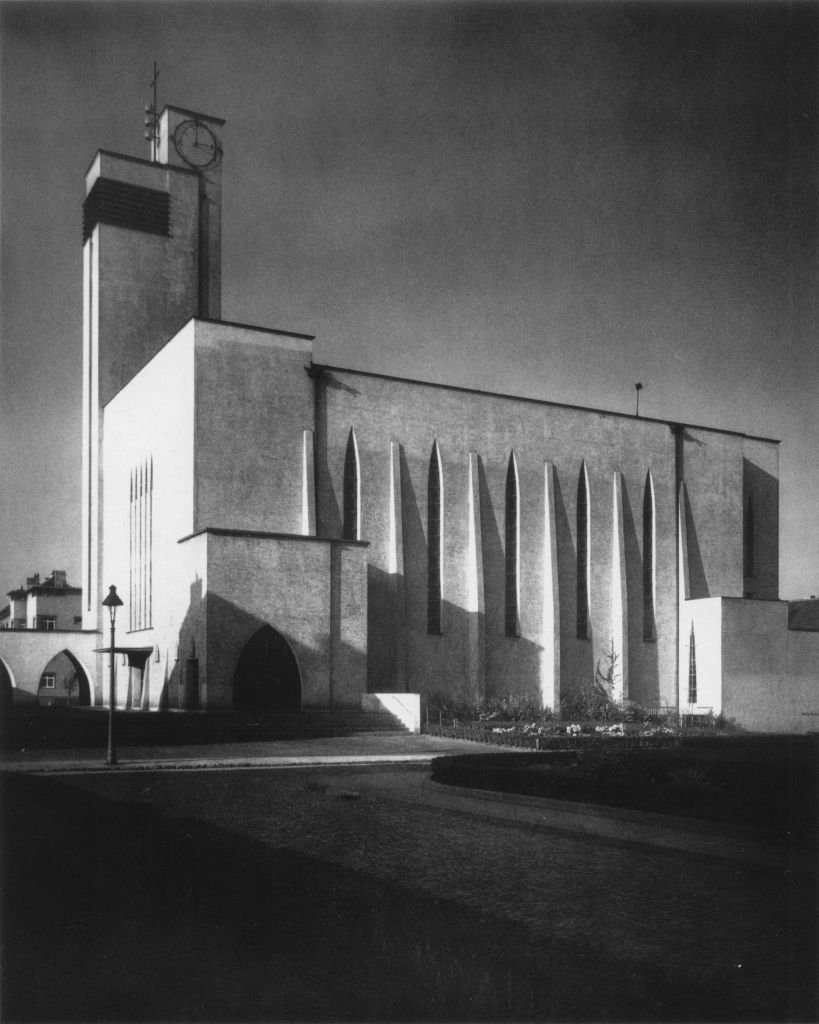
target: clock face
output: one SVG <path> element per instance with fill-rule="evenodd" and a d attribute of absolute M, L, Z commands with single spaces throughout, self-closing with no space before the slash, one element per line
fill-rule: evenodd
<path fill-rule="evenodd" d="M 218 139 L 211 129 L 203 123 L 195 120 L 186 120 L 179 124 L 174 133 L 174 144 L 178 154 L 186 163 L 200 170 L 215 166 L 221 158 L 221 147 Z"/>

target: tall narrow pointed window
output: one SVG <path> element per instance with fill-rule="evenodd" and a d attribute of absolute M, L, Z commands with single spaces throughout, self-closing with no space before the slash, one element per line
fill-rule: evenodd
<path fill-rule="evenodd" d="M 656 625 L 655 610 L 656 588 L 656 514 L 653 481 L 650 470 L 646 476 L 643 506 L 643 639 L 647 641 L 656 641 Z"/>
<path fill-rule="evenodd" d="M 442 629 L 443 553 L 443 487 L 442 468 L 439 449 L 436 440 L 433 444 L 429 463 L 427 499 L 428 543 L 428 579 L 427 626 L 429 634 L 440 634 Z"/>
<path fill-rule="evenodd" d="M 744 577 L 753 577 L 755 573 L 754 564 L 754 513 L 752 496 L 749 494 L 746 505 L 743 527 L 743 555 Z"/>
<path fill-rule="evenodd" d="M 590 517 L 588 476 L 585 461 L 582 462 L 579 476 L 577 494 L 577 637 L 583 639 L 588 639 L 590 635 L 589 609 L 590 601 Z"/>
<path fill-rule="evenodd" d="M 689 644 L 688 694 L 688 704 L 693 705 L 697 704 L 697 676 L 696 651 L 694 625 L 692 620 L 691 626 Z"/>
<path fill-rule="evenodd" d="M 153 497 L 154 483 L 153 462 L 152 457 L 132 470 L 130 478 L 129 607 L 129 627 L 134 631 L 152 627 L 153 581 Z"/>
<path fill-rule="evenodd" d="M 361 540 L 360 501 L 360 470 L 358 446 L 354 431 L 351 427 L 348 438 L 345 455 L 343 486 L 343 538 L 347 540 Z"/>
<path fill-rule="evenodd" d="M 519 601 L 519 587 L 520 565 L 519 554 L 520 508 L 519 476 L 514 452 L 511 452 L 509 461 L 506 479 L 505 502 L 505 631 L 507 636 L 520 636 Z"/>

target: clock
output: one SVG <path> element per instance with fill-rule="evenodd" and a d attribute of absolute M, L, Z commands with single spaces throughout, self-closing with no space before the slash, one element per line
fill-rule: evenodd
<path fill-rule="evenodd" d="M 175 129 L 173 138 L 175 148 L 181 159 L 191 166 L 199 170 L 203 170 L 215 166 L 221 160 L 222 152 L 218 138 L 206 124 L 197 120 L 184 120 Z"/>

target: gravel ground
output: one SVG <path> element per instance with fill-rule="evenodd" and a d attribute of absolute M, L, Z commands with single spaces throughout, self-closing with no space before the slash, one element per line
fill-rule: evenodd
<path fill-rule="evenodd" d="M 4 908 L 7 959 L 5 1019 L 292 1019 L 815 1020 L 816 890 L 813 880 L 730 861 L 482 817 L 478 800 L 470 812 L 418 802 L 419 768 L 322 769 L 130 773 L 5 779 L 16 834 L 4 859 L 5 887 L 24 885 Z M 60 920 L 80 929 L 84 956 L 72 955 L 41 921 L 45 902 L 58 903 L 65 901 Z M 134 927 L 120 931 L 110 978 L 100 966 L 111 955 L 94 931 L 110 934 L 110 912 L 122 892 Z M 24 974 L 12 979 L 35 949 L 58 978 L 26 1002 Z M 21 866 L 26 842 L 36 841 L 38 853 Z M 29 891 L 34 875 L 44 887 L 37 901 Z M 414 784 L 413 803 L 401 799 L 402 785 Z M 85 884 L 88 900 L 76 897 L 76 886 Z M 121 970 L 124 941 L 130 973 Z M 269 977 L 291 979 L 270 988 Z M 112 847 L 106 866 L 106 836 Z"/>

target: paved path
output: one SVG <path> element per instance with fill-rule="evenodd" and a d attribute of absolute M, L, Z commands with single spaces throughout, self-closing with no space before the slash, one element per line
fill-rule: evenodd
<path fill-rule="evenodd" d="M 344 736 L 223 744 L 129 747 L 117 747 L 118 770 L 214 767 L 260 767 L 287 764 L 346 764 L 419 762 L 428 763 L 434 757 L 449 753 L 498 752 L 498 746 L 425 735 L 371 732 Z M 0 770 L 49 772 L 111 770 L 105 766 L 105 749 L 80 749 L 76 750 L 37 750 L 7 751 L 0 759 Z"/>
<path fill-rule="evenodd" d="M 425 774 L 381 772 L 363 774 L 358 781 L 363 790 L 391 799 L 523 826 L 530 829 L 583 833 L 626 843 L 656 846 L 747 863 L 789 873 L 811 874 L 815 858 L 805 850 L 790 850 L 751 830 L 618 808 L 444 786 L 430 781 Z M 0 771 L 51 774 L 148 772 L 153 771 L 308 768 L 428 765 L 435 756 L 463 753 L 498 753 L 498 746 L 424 735 L 364 733 L 349 736 L 202 746 L 121 748 L 116 767 L 106 766 L 103 751 L 85 750 L 11 752 L 0 764 Z"/>

